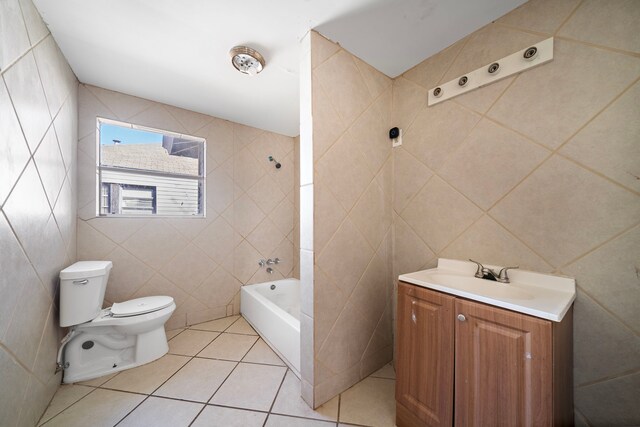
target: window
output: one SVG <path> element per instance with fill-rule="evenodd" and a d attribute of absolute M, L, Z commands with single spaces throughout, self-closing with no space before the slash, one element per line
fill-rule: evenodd
<path fill-rule="evenodd" d="M 124 215 L 122 216 L 178 216 L 203 217 L 205 212 L 204 188 L 205 182 L 205 139 L 105 119 L 97 118 L 98 132 L 97 138 L 98 154 L 98 193 L 97 214 L 103 216 Z"/>

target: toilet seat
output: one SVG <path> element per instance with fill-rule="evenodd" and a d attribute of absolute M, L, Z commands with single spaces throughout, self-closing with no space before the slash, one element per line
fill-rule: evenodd
<path fill-rule="evenodd" d="M 173 304 L 173 298 L 168 296 L 149 296 L 151 297 L 146 297 L 134 299 L 120 303 L 114 303 L 110 310 L 112 317 L 126 317 L 139 315 L 149 313 L 163 309 Z"/>

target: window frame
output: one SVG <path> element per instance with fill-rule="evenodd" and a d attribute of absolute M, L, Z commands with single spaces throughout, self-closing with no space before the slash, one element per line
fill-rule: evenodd
<path fill-rule="evenodd" d="M 144 218 L 148 219 L 155 218 L 206 219 L 206 187 L 207 169 L 206 165 L 207 155 L 207 148 L 206 139 L 201 137 L 145 126 L 101 117 L 96 117 L 96 139 L 95 148 L 96 152 L 95 161 L 96 174 L 95 193 L 95 217 L 100 218 Z M 173 137 L 189 139 L 202 143 L 202 175 L 197 176 L 157 172 L 138 169 L 127 169 L 101 165 L 100 129 L 102 124 L 117 126 L 132 129 L 151 132 Z M 148 214 L 105 214 L 101 213 L 102 198 L 102 174 L 103 170 L 131 170 L 142 175 L 147 175 L 162 176 L 166 177 L 191 179 L 199 182 L 199 205 L 201 205 L 201 212 L 196 215 Z"/>

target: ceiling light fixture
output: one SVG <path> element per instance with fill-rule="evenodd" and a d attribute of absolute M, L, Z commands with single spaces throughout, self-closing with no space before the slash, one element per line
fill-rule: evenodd
<path fill-rule="evenodd" d="M 252 48 L 244 46 L 234 46 L 229 52 L 233 66 L 240 72 L 253 76 L 261 72 L 265 65 L 265 61 L 262 55 Z"/>

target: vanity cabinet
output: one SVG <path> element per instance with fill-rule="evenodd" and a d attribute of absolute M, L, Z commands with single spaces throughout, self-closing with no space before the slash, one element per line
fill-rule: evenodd
<path fill-rule="evenodd" d="M 561 322 L 554 322 L 473 301 L 406 283 L 400 282 L 398 288 L 396 371 L 397 427 L 420 426 L 553 426 L 573 424 L 572 380 L 572 309 L 568 311 Z"/>

